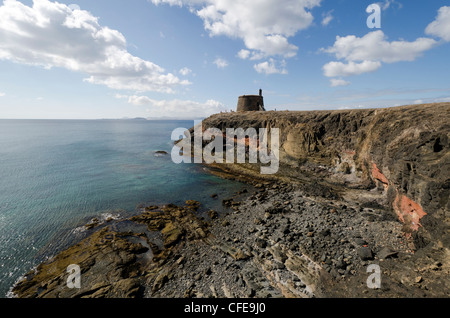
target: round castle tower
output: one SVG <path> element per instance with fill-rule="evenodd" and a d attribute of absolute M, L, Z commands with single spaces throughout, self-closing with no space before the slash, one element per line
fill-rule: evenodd
<path fill-rule="evenodd" d="M 262 90 L 260 88 L 259 93 L 259 95 L 244 95 L 239 97 L 237 107 L 237 112 L 254 111 L 265 111 L 263 98 L 262 94 Z"/>

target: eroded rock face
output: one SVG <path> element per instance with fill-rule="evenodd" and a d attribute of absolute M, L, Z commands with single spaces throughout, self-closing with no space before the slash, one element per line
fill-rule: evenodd
<path fill-rule="evenodd" d="M 440 103 L 380 109 L 325 111 L 299 112 L 232 113 L 214 115 L 203 121 L 203 129 L 215 127 L 225 132 L 226 128 L 280 128 L 280 168 L 275 177 L 283 179 L 335 186 L 340 184 L 343 195 L 350 189 L 370 190 L 377 188 L 381 194 L 377 199 L 379 204 L 389 207 L 405 225 L 405 230 L 415 232 L 419 230 L 427 240 L 443 240 L 445 245 L 449 247 L 450 241 L 447 230 L 449 225 L 448 213 L 450 205 L 450 156 L 449 152 L 450 124 L 450 103 Z M 225 165 L 224 169 L 251 174 L 257 172 L 259 167 L 247 164 L 241 165 Z M 361 197 L 373 197 L 373 192 L 360 192 Z"/>

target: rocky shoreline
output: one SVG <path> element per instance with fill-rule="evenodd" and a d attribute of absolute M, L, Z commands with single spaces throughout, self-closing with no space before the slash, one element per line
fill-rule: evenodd
<path fill-rule="evenodd" d="M 78 244 L 67 249 L 29 273 L 12 289 L 16 297 L 62 298 L 83 297 L 132 298 L 136 297 L 155 298 L 216 297 L 220 298 L 315 297 L 448 297 L 449 257 L 447 250 L 438 244 L 430 244 L 418 250 L 412 236 L 405 233 L 402 225 L 391 212 L 376 204 L 352 202 L 315 196 L 294 184 L 267 182 L 255 183 L 255 191 L 248 193 L 236 193 L 236 197 L 216 198 L 232 211 L 222 216 L 216 211 L 210 211 L 207 219 L 198 217 L 200 202 L 188 201 L 184 207 L 172 205 L 144 207 L 141 214 L 124 221 L 110 222 L 131 222 L 146 225 L 147 230 L 140 232 L 117 232 L 112 224 L 98 230 Z M 67 267 L 70 263 L 81 266 L 81 289 L 67 288 Z M 367 287 L 367 268 L 372 263 L 381 267 L 381 285 L 378 290 Z"/>
<path fill-rule="evenodd" d="M 178 260 L 172 277 L 161 287 L 145 296 L 152 297 L 206 297 L 247 298 L 286 297 L 290 298 L 335 297 L 449 297 L 447 278 L 449 273 L 448 253 L 440 246 L 429 246 L 418 253 L 411 236 L 405 235 L 401 225 L 389 211 L 375 207 L 313 197 L 292 185 L 268 183 L 256 184 L 257 190 L 242 202 L 226 199 L 224 203 L 233 207 L 234 211 L 223 218 L 214 219 L 210 227 L 211 239 L 188 244 L 177 253 Z M 367 287 L 367 268 L 372 263 L 381 267 L 381 289 L 372 289 Z"/>

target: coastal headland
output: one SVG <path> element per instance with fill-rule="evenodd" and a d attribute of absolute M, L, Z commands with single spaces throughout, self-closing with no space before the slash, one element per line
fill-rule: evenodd
<path fill-rule="evenodd" d="M 143 206 L 139 215 L 120 221 L 111 220 L 102 225 L 88 225 L 92 234 L 27 273 L 11 290 L 15 297 L 55 298 L 90 297 L 126 298 L 131 297 L 217 297 L 221 298 L 314 297 L 450 297 L 450 237 L 449 233 L 450 161 L 450 102 L 377 109 L 298 112 L 264 111 L 216 114 L 204 120 L 201 129 L 216 128 L 224 132 L 229 127 L 280 129 L 279 168 L 277 174 L 261 175 L 259 164 L 241 163 L 204 165 L 213 174 L 242 181 L 250 186 L 230 197 L 222 197 L 211 190 L 213 197 L 222 201 L 224 211 L 202 211 L 201 202 L 188 201 L 183 205 Z M 77 264 L 81 270 L 81 288 L 69 288 L 67 266 Z M 142 231 L 123 230 L 123 223 L 141 226 Z"/>

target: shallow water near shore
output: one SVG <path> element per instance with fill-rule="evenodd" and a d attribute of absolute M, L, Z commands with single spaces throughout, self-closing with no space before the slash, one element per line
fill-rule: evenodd
<path fill-rule="evenodd" d="M 18 278 L 47 257 L 51 256 L 74 241 L 76 229 L 89 222 L 93 218 L 103 219 L 111 217 L 122 219 L 133 215 L 140 204 L 162 204 L 169 203 L 180 204 L 189 199 L 200 201 L 205 209 L 222 209 L 221 200 L 246 187 L 238 182 L 221 179 L 210 174 L 201 166 L 192 164 L 173 164 L 170 155 L 173 144 L 170 133 L 178 127 L 191 128 L 194 121 L 101 120 L 0 120 L 0 297 L 5 297 L 10 288 Z M 167 155 L 155 154 L 156 151 L 167 151 Z M 211 194 L 218 194 L 218 198 L 212 199 Z"/>

